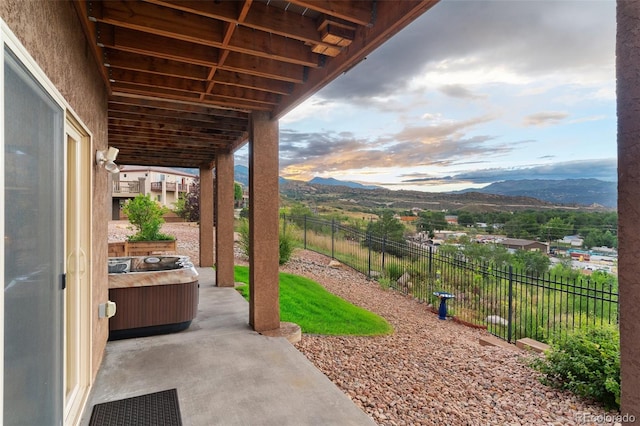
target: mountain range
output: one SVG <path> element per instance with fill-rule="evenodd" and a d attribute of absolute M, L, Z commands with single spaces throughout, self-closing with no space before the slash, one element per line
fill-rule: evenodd
<path fill-rule="evenodd" d="M 615 209 L 617 205 L 617 183 L 593 179 L 572 179 L 556 180 L 526 179 L 524 180 L 511 180 L 493 183 L 481 189 L 466 189 L 458 192 L 464 193 L 473 192 L 511 196 L 526 196 L 554 203 L 586 205 L 598 205 Z"/>
<path fill-rule="evenodd" d="M 522 197 L 533 198 L 553 204 L 592 206 L 600 206 L 610 209 L 615 209 L 617 205 L 617 183 L 593 179 L 570 179 L 558 180 L 524 179 L 522 180 L 510 180 L 493 183 L 483 188 L 477 189 L 467 189 L 450 193 L 451 194 L 462 194 L 475 192 L 482 194 L 492 194 L 513 197 Z M 316 177 L 307 182 L 288 180 L 280 177 L 280 185 L 299 188 L 306 186 L 314 187 L 320 185 L 335 187 L 344 187 L 349 189 L 374 190 L 376 198 L 385 191 L 396 192 L 373 185 L 365 185 L 355 182 L 338 180 L 333 178 L 324 178 Z M 248 168 L 238 164 L 235 168 L 235 180 L 244 185 L 248 185 Z M 406 191 L 411 193 L 420 191 Z"/>

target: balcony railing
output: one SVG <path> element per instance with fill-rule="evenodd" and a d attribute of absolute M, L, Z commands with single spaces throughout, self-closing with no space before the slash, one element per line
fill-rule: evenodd
<path fill-rule="evenodd" d="M 140 193 L 140 181 L 113 181 L 113 194 L 136 194 Z"/>
<path fill-rule="evenodd" d="M 158 181 L 160 182 L 152 182 L 151 185 L 151 190 L 154 191 L 162 191 L 162 181 Z M 166 191 L 170 192 L 174 192 L 176 190 L 176 186 L 177 184 L 174 182 L 166 182 Z M 186 192 L 187 185 L 178 184 L 178 189 L 181 192 Z"/>

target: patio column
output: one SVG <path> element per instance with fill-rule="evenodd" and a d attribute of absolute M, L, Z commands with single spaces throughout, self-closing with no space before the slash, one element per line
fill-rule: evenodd
<path fill-rule="evenodd" d="M 620 303 L 621 363 L 621 414 L 629 414 L 640 420 L 640 308 L 640 243 L 640 164 L 640 73 L 640 35 L 637 30 L 640 19 L 640 3 L 623 0 L 617 0 L 617 38 L 616 55 L 618 130 L 618 185 L 619 245 L 618 272 Z"/>
<path fill-rule="evenodd" d="M 249 252 L 250 274 L 249 279 L 250 291 L 249 322 L 253 329 L 259 332 L 280 328 L 278 275 L 279 269 L 279 220 L 278 216 L 279 200 L 279 190 L 278 181 L 279 175 L 278 124 L 277 120 L 271 120 L 267 112 L 252 112 L 250 116 L 249 131 L 249 204 L 250 248 Z"/>
<path fill-rule="evenodd" d="M 233 153 L 222 153 L 218 152 L 216 155 L 216 188 L 215 195 L 216 201 L 215 205 L 216 219 L 215 247 L 216 267 L 216 285 L 219 287 L 233 287 L 235 282 L 234 277 L 234 162 Z"/>
<path fill-rule="evenodd" d="M 212 168 L 200 167 L 200 219 L 199 250 L 200 256 L 199 263 L 201 267 L 212 267 L 214 263 L 213 246 L 214 203 L 213 192 L 213 173 Z"/>

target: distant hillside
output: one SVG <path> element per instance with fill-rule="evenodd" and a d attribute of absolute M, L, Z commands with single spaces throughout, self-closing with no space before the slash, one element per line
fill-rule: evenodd
<path fill-rule="evenodd" d="M 475 192 L 511 196 L 520 196 L 531 197 L 553 203 L 586 205 L 588 206 L 596 204 L 615 209 L 617 205 L 617 184 L 613 182 L 608 182 L 595 179 L 539 180 L 535 180 L 512 180 L 494 183 L 481 189 L 469 189 L 457 192 L 462 193 Z"/>
<path fill-rule="evenodd" d="M 370 189 L 375 189 L 379 187 L 372 185 L 365 185 L 355 182 L 347 181 L 343 181 L 332 178 L 326 178 L 316 177 L 306 183 L 313 185 L 343 186 L 351 188 Z"/>
<path fill-rule="evenodd" d="M 342 181 L 332 178 L 323 178 L 317 177 L 306 183 L 313 184 L 318 184 L 332 186 L 344 186 L 352 188 L 369 189 L 374 189 L 378 187 L 374 186 L 369 186 L 354 182 L 348 181 Z M 247 186 L 249 181 L 249 170 L 246 166 L 240 165 L 236 165 L 234 169 L 235 181 Z M 289 182 L 286 178 L 279 177 L 279 183 L 282 184 Z"/>
<path fill-rule="evenodd" d="M 600 206 L 580 206 L 549 202 L 525 196 L 511 196 L 477 192 L 457 193 L 440 193 L 400 190 L 396 191 L 383 188 L 370 189 L 352 188 L 341 186 L 322 185 L 290 180 L 280 186 L 280 193 L 284 200 L 309 204 L 326 207 L 355 211 L 378 210 L 382 208 L 387 208 L 407 210 L 415 207 L 426 210 L 487 212 L 492 211 L 508 211 L 560 209 L 587 211 L 607 211 L 611 209 Z"/>
<path fill-rule="evenodd" d="M 495 183 L 481 189 L 471 189 L 448 193 L 434 193 L 418 191 L 394 191 L 380 187 L 363 185 L 355 182 L 321 178 L 317 177 L 308 182 L 289 180 L 280 177 L 280 191 L 283 196 L 290 199 L 318 203 L 340 207 L 376 208 L 387 207 L 408 209 L 415 207 L 426 209 L 482 211 L 510 211 L 528 209 L 570 208 L 575 209 L 577 205 L 582 210 L 608 210 L 615 209 L 617 205 L 617 183 L 591 179 L 547 180 L 515 180 Z M 235 168 L 235 180 L 248 186 L 248 168 L 238 164 Z"/>
<path fill-rule="evenodd" d="M 236 165 L 234 168 L 234 180 L 240 183 L 245 186 L 248 186 L 249 182 L 249 170 L 246 166 L 240 165 Z M 288 181 L 287 180 L 279 176 L 279 183 L 282 184 Z"/>

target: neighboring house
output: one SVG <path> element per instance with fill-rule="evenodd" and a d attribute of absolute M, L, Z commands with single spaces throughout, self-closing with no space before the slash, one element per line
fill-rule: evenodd
<path fill-rule="evenodd" d="M 112 186 L 112 196 L 113 214 L 112 219 L 120 219 L 119 212 L 123 202 L 140 194 L 145 195 L 149 194 L 162 205 L 172 209 L 182 193 L 187 193 L 197 180 L 197 175 L 192 174 L 166 167 L 142 166 L 130 166 L 126 165 L 120 167 L 120 172 L 113 175 Z"/>
<path fill-rule="evenodd" d="M 394 216 L 394 218 L 396 218 L 400 220 L 401 222 L 406 223 L 411 223 L 417 221 L 419 218 L 416 216 Z"/>
<path fill-rule="evenodd" d="M 507 249 L 512 250 L 539 251 L 544 253 L 548 253 L 548 244 L 537 241 L 523 239 L 505 238 L 507 239 L 497 240 L 496 243 L 505 246 Z"/>
<path fill-rule="evenodd" d="M 458 216 L 456 215 L 445 215 L 445 221 L 450 225 L 458 225 Z"/>
<path fill-rule="evenodd" d="M 566 236 L 559 240 L 558 241 L 559 243 L 568 244 L 572 246 L 573 247 L 582 247 L 584 242 L 584 241 L 581 237 L 577 235 L 572 235 L 574 236 Z"/>

